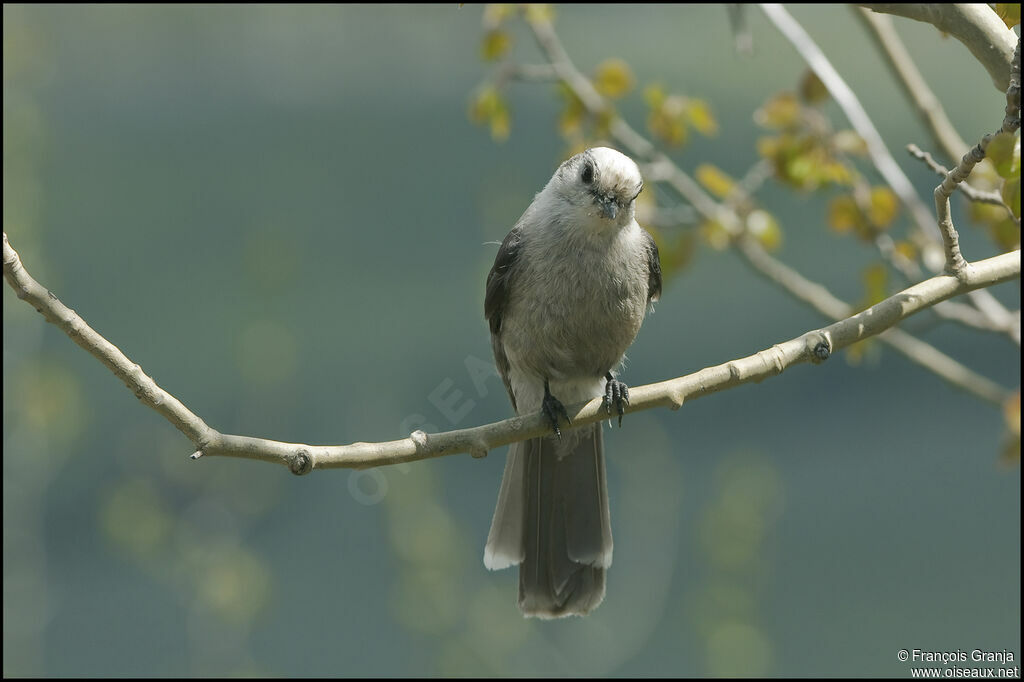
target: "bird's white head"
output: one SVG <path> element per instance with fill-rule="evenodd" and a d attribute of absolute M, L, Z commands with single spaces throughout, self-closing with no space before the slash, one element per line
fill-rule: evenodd
<path fill-rule="evenodd" d="M 568 159 L 558 169 L 545 189 L 545 193 L 551 192 L 565 203 L 567 211 L 582 223 L 592 225 L 596 230 L 603 231 L 611 227 L 622 227 L 629 224 L 634 219 L 635 201 L 644 184 L 638 167 L 630 158 L 611 148 L 598 147 L 589 149 Z"/>

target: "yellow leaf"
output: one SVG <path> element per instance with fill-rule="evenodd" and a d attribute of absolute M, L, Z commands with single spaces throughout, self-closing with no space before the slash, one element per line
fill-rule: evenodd
<path fill-rule="evenodd" d="M 863 217 L 853 197 L 849 195 L 840 195 L 829 202 L 828 216 L 827 221 L 830 228 L 839 233 L 845 233 L 859 226 L 863 221 Z"/>
<path fill-rule="evenodd" d="M 801 110 L 800 104 L 796 96 L 790 92 L 782 92 L 772 97 L 754 113 L 754 122 L 763 127 L 775 129 L 783 129 L 795 127 L 800 120 Z"/>
<path fill-rule="evenodd" d="M 718 130 L 718 125 L 707 102 L 699 99 L 689 99 L 686 104 L 685 113 L 690 124 L 702 134 L 706 136 L 712 136 L 717 134 Z"/>
<path fill-rule="evenodd" d="M 698 166 L 695 173 L 697 179 L 706 189 L 719 198 L 726 198 L 732 191 L 735 186 L 735 181 L 723 171 L 711 164 L 706 163 Z"/>
<path fill-rule="evenodd" d="M 880 228 L 887 228 L 895 218 L 899 211 L 899 201 L 895 194 L 889 188 L 879 186 L 871 189 L 870 196 L 870 203 L 868 211 L 868 218 L 874 225 Z"/>
<path fill-rule="evenodd" d="M 1015 217 L 1020 218 L 1021 208 L 1021 188 L 1019 179 L 1009 178 L 1004 183 L 1001 192 L 1001 196 Z"/>
<path fill-rule="evenodd" d="M 660 108 L 664 102 L 666 95 L 663 87 L 659 84 L 652 84 L 644 89 L 643 97 L 649 108 L 654 109 Z"/>
<path fill-rule="evenodd" d="M 585 112 L 585 108 L 582 102 L 570 88 L 561 85 L 560 91 L 566 101 L 565 106 L 560 115 L 559 120 L 559 130 L 564 137 L 575 133 L 580 129 Z"/>
<path fill-rule="evenodd" d="M 481 125 L 485 124 L 489 125 L 492 137 L 497 141 L 501 141 L 507 138 L 510 130 L 510 113 L 503 97 L 493 86 L 485 86 L 479 90 L 470 102 L 468 113 L 470 120 L 475 123 Z"/>
<path fill-rule="evenodd" d="M 818 104 L 827 100 L 829 96 L 829 92 L 824 84 L 812 70 L 809 69 L 805 71 L 799 85 L 799 90 L 801 99 L 809 104 Z"/>
<path fill-rule="evenodd" d="M 594 122 L 594 128 L 593 132 L 594 136 L 600 139 L 610 138 L 610 133 L 611 125 L 616 116 L 615 110 L 609 107 L 599 112 L 596 116 Z"/>
<path fill-rule="evenodd" d="M 486 32 L 481 47 L 481 55 L 483 60 L 488 61 L 493 61 L 502 57 L 508 50 L 511 44 L 511 37 L 506 31 L 499 29 L 493 29 Z"/>
<path fill-rule="evenodd" d="M 621 97 L 631 90 L 634 84 L 634 78 L 628 65 L 624 60 L 612 58 L 604 61 L 597 67 L 594 79 L 594 87 L 603 95 L 613 99 Z"/>
<path fill-rule="evenodd" d="M 1019 388 L 1011 397 L 1004 402 L 1003 407 L 1004 418 L 1008 429 L 1011 433 L 1019 436 L 1021 432 L 1021 396 Z"/>
<path fill-rule="evenodd" d="M 763 158 L 768 159 L 774 159 L 776 156 L 780 146 L 780 140 L 776 137 L 762 137 L 757 140 L 756 146 L 758 154 Z"/>
<path fill-rule="evenodd" d="M 997 15 L 1003 20 L 1007 27 L 1012 29 L 1016 25 L 1021 23 L 1020 16 L 1020 3 L 996 3 L 995 8 Z"/>
<path fill-rule="evenodd" d="M 883 264 L 876 264 L 866 268 L 862 275 L 862 277 L 865 287 L 865 297 L 862 303 L 862 308 L 865 309 L 885 299 L 887 295 L 888 272 Z"/>
<path fill-rule="evenodd" d="M 685 102 L 681 96 L 673 95 L 666 98 L 660 105 L 652 110 L 648 118 L 648 128 L 656 135 L 662 138 L 671 145 L 681 145 L 686 141 L 688 133 L 683 116 Z"/>
<path fill-rule="evenodd" d="M 901 240 L 895 243 L 895 251 L 903 257 L 910 261 L 916 261 L 918 257 L 918 249 L 913 243 Z"/>
<path fill-rule="evenodd" d="M 494 114 L 502 105 L 501 96 L 493 86 L 487 86 L 480 89 L 471 101 L 468 114 L 470 118 L 474 123 L 481 124 L 488 122 Z"/>
<path fill-rule="evenodd" d="M 490 130 L 492 137 L 495 141 L 502 142 L 508 138 L 510 131 L 510 116 L 508 110 L 504 108 L 493 115 L 490 122 Z"/>
<path fill-rule="evenodd" d="M 830 182 L 842 185 L 849 185 L 853 182 L 854 173 L 847 165 L 837 160 L 829 159 L 822 162 L 819 169 L 819 179 L 825 182 Z"/>

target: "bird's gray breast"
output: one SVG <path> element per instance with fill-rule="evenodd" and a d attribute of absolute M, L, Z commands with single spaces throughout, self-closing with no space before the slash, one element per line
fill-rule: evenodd
<path fill-rule="evenodd" d="M 551 380 L 578 377 L 602 377 L 619 363 L 642 323 L 647 303 L 647 266 L 645 246 L 639 226 L 634 224 L 608 234 L 550 229 L 543 234 L 524 235 L 523 251 L 518 261 L 503 322 L 502 341 L 511 365 Z"/>

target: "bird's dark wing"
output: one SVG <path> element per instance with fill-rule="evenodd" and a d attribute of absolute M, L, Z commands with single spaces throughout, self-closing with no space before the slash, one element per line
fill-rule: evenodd
<path fill-rule="evenodd" d="M 503 315 L 508 302 L 510 291 L 510 280 L 520 251 L 522 230 L 518 226 L 508 233 L 497 253 L 494 264 L 487 277 L 484 307 L 485 318 L 488 320 L 491 333 L 492 346 L 498 370 L 504 382 L 514 408 L 516 407 L 516 401 L 508 378 L 509 364 L 501 339 L 501 328 Z"/>
<path fill-rule="evenodd" d="M 645 229 L 642 233 L 646 236 L 648 248 L 648 301 L 658 301 L 662 290 L 662 273 L 658 248 L 654 239 Z"/>

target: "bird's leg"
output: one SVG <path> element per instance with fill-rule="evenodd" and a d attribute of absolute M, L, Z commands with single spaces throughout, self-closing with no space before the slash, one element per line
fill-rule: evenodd
<path fill-rule="evenodd" d="M 556 436 L 561 439 L 560 430 L 558 424 L 558 416 L 561 415 L 567 423 L 571 425 L 571 421 L 564 407 L 560 401 L 550 394 L 549 383 L 545 378 L 544 387 L 544 396 L 542 404 L 542 411 L 549 421 Z"/>
<path fill-rule="evenodd" d="M 621 429 L 622 418 L 624 413 L 624 407 L 629 404 L 629 395 L 628 386 L 624 383 L 616 379 L 608 372 L 605 377 L 607 382 L 603 404 L 608 414 L 611 415 L 613 404 L 618 415 L 618 422 Z"/>

